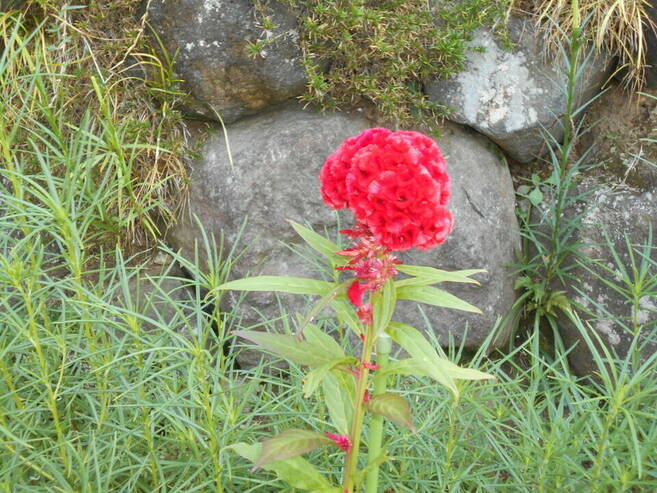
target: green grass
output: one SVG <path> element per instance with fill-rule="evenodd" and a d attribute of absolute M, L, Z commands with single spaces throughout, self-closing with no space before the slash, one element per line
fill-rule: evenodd
<path fill-rule="evenodd" d="M 249 370 L 233 369 L 235 356 L 244 349 L 229 334 L 240 326 L 237 312 L 221 313 L 215 288 L 226 279 L 240 252 L 223 250 L 208 239 L 199 246 L 214 263 L 202 272 L 196 263 L 160 247 L 187 269 L 185 277 L 166 270 L 149 278 L 153 288 L 146 300 L 134 300 L 130 286 L 148 255 L 127 256 L 118 245 L 133 223 L 161 202 L 135 192 L 145 176 L 136 173 L 135 153 L 146 150 L 175 153 L 169 146 L 153 144 L 149 133 L 131 132 L 112 110 L 108 93 L 120 107 L 125 95 L 100 72 L 87 81 L 87 107 L 68 113 L 68 56 L 49 64 L 53 50 L 45 50 L 63 17 L 50 17 L 41 28 L 15 16 L 2 16 L 4 54 L 0 61 L 1 162 L 0 171 L 0 492 L 197 491 L 256 492 L 290 491 L 270 472 L 249 470 L 251 464 L 231 451 L 230 446 L 241 441 L 252 443 L 293 426 L 326 429 L 329 421 L 320 399 L 304 399 L 300 393 L 302 372 L 296 366 L 274 370 L 270 359 Z M 456 403 L 449 392 L 423 379 L 401 379 L 393 383 L 412 405 L 418 435 L 385 424 L 389 438 L 385 444 L 394 460 L 381 467 L 381 491 L 407 492 L 468 491 L 553 491 L 648 492 L 657 490 L 657 423 L 653 412 L 657 391 L 657 355 L 642 360 L 633 353 L 621 358 L 600 351 L 577 315 L 572 318 L 595 355 L 598 373 L 593 381 L 577 378 L 568 370 L 567 349 L 542 350 L 540 324 L 531 324 L 508 353 L 486 356 L 486 345 L 467 360 L 458 348 L 450 348 L 449 357 L 498 376 L 494 383 L 460 383 L 460 400 Z M 655 283 L 652 239 L 637 248 L 638 278 L 629 269 L 623 286 L 630 302 Z M 333 448 L 310 453 L 310 460 L 337 483 L 343 459 Z M 631 328 L 637 336 L 655 329 L 647 325 Z M 570 154 L 554 152 L 557 165 Z M 171 283 L 189 294 L 181 300 Z M 329 319 L 320 321 L 327 330 L 335 330 Z"/>

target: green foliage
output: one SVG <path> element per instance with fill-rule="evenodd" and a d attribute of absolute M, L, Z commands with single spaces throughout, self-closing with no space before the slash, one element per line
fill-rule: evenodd
<path fill-rule="evenodd" d="M 12 183 L 17 197 L 31 201 L 46 199 L 33 194 L 30 198 L 21 196 L 19 176 L 47 173 L 53 181 L 79 179 L 85 181 L 85 197 L 95 194 L 96 220 L 85 226 L 85 234 L 93 236 L 95 245 L 120 243 L 134 247 L 147 245 L 155 240 L 162 219 L 167 223 L 173 222 L 177 208 L 172 199 L 185 190 L 186 174 L 181 155 L 186 148 L 179 117 L 171 108 L 179 94 L 154 82 L 148 85 L 128 74 L 129 59 L 140 60 L 155 72 L 164 73 L 166 63 L 152 54 L 139 52 L 144 25 L 122 19 L 124 15 L 102 6 L 83 8 L 42 3 L 40 9 L 35 3 L 26 14 L 18 11 L 0 14 L 0 34 L 3 52 L 0 62 L 0 116 L 3 122 L 0 135 L 3 175 Z M 100 37 L 96 30 L 108 22 L 112 25 Z M 161 104 L 153 104 L 153 90 L 162 95 Z M 70 197 L 69 207 L 74 207 L 75 198 Z"/>
<path fill-rule="evenodd" d="M 346 303 L 348 281 L 329 282 L 289 277 L 259 276 L 230 281 L 219 286 L 215 290 L 273 291 L 323 296 L 311 311 L 312 316 L 298 317 L 301 326 L 296 336 L 256 331 L 235 331 L 234 334 L 252 342 L 269 352 L 311 369 L 303 379 L 303 396 L 310 398 L 321 385 L 324 391 L 323 400 L 334 428 L 341 432 L 351 448 L 346 455 L 342 486 L 344 491 L 356 491 L 367 477 L 367 491 L 376 491 L 379 464 L 386 460 L 386 454 L 380 455 L 383 423 L 378 417 L 383 417 L 415 432 L 410 404 L 403 397 L 386 391 L 386 378 L 398 374 L 431 377 L 458 396 L 457 379 L 480 380 L 494 378 L 482 372 L 460 367 L 440 356 L 423 335 L 412 327 L 392 321 L 397 299 L 407 299 L 439 306 L 477 312 L 476 308 L 450 294 L 430 285 L 443 282 L 477 283 L 469 276 L 481 271 L 473 270 L 452 273 L 433 268 L 418 266 L 406 266 L 401 269 L 410 276 L 398 291 L 392 279 L 386 279 L 382 287 L 370 294 L 372 320 L 361 319 L 352 305 Z M 308 430 L 292 429 L 263 442 L 258 455 L 251 458 L 256 467 L 274 462 L 283 464 L 326 443 L 325 436 Z M 347 356 L 337 342 L 310 321 L 331 301 L 338 307 L 338 318 L 348 318 L 362 341 L 362 351 L 359 359 Z M 295 230 L 313 249 L 324 256 L 338 275 L 338 246 L 297 223 L 291 223 Z M 369 465 L 364 469 L 357 469 L 361 436 L 365 411 L 375 415 L 372 420 Z M 413 359 L 387 364 L 391 337 L 411 355 Z M 368 375 L 370 370 L 378 370 L 373 397 L 368 394 Z M 380 365 L 371 364 L 373 347 L 376 342 Z M 238 444 L 238 453 L 243 454 L 244 445 Z M 337 306 L 338 299 L 345 302 Z"/>
<path fill-rule="evenodd" d="M 430 79 L 452 75 L 461 69 L 467 48 L 466 42 L 475 28 L 500 22 L 503 17 L 508 1 L 480 0 L 469 0 L 457 2 L 428 2 L 424 0 L 386 0 L 380 1 L 350 0 L 278 0 L 298 12 L 303 60 L 308 79 L 307 93 L 301 99 L 329 108 L 350 106 L 365 102 L 372 103 L 381 116 L 392 125 L 401 126 L 422 123 L 435 127 L 450 110 L 446 107 L 428 100 L 423 91 L 423 85 Z M 270 37 L 251 44 L 248 51 L 255 56 L 268 45 Z M 267 20 L 266 7 L 260 4 L 263 29 Z"/>

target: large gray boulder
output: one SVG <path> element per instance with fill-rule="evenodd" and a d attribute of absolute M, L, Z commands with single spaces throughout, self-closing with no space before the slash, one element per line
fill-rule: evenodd
<path fill-rule="evenodd" d="M 405 263 L 432 266 L 447 270 L 472 269 L 486 269 L 486 273 L 473 276 L 480 282 L 480 286 L 447 283 L 441 287 L 478 307 L 482 311 L 482 315 L 401 302 L 397 318 L 419 328 L 426 324 L 418 309 L 422 307 L 441 343 L 446 344 L 450 335 L 458 345 L 464 341 L 468 349 L 477 349 L 490 333 L 497 320 L 507 314 L 516 299 L 511 265 L 517 262 L 520 245 L 519 229 L 515 213 L 515 195 L 508 167 L 499 157 L 499 152 L 491 142 L 472 131 L 456 125 L 448 125 L 438 143 L 445 154 L 452 183 L 451 209 L 455 215 L 454 230 L 443 245 L 429 251 L 410 251 L 401 256 Z M 504 324 L 493 347 L 498 347 L 508 340 L 510 325 Z M 463 333 L 467 325 L 467 336 Z"/>
<path fill-rule="evenodd" d="M 657 296 L 652 288 L 638 299 L 636 308 L 628 295 L 632 285 L 623 281 L 623 271 L 632 278 L 632 256 L 637 267 L 643 263 L 648 267 L 648 282 L 656 276 L 654 246 L 643 251 L 642 247 L 649 239 L 649 232 L 657 230 L 657 190 L 631 188 L 609 175 L 587 176 L 575 193 L 594 190 L 587 201 L 584 225 L 577 233 L 577 240 L 584 244 L 581 254 L 597 262 L 583 261 L 572 273 L 577 282 L 565 287 L 569 297 L 583 308 L 581 317 L 591 332 L 592 339 L 600 348 L 598 340 L 615 356 L 625 359 L 631 346 L 635 330 L 639 335 L 639 354 L 643 359 L 657 351 Z M 575 346 L 569 357 L 572 368 L 579 375 L 593 375 L 597 369 L 592 353 L 576 326 L 564 319 L 560 326 L 561 337 L 567 347 Z"/>
<path fill-rule="evenodd" d="M 370 123 L 358 113 L 351 114 L 304 111 L 298 104 L 292 103 L 275 110 L 245 119 L 228 127 L 228 137 L 233 163 L 231 167 L 226 149 L 224 135 L 220 132 L 209 138 L 204 148 L 201 160 L 194 165 L 191 175 L 189 209 L 167 236 L 169 243 L 191 260 L 202 237 L 195 216 L 205 230 L 219 242 L 224 233 L 224 252 L 233 247 L 238 242 L 240 249 L 248 246 L 248 250 L 233 267 L 232 278 L 261 274 L 287 276 L 318 277 L 315 267 L 290 250 L 284 243 L 299 246 L 302 242 L 286 219 L 309 224 L 318 232 L 329 226 L 335 234 L 336 214 L 324 204 L 319 191 L 319 171 L 327 156 L 336 149 L 342 141 L 369 127 Z M 261 324 L 264 319 L 280 317 L 280 311 L 276 299 L 271 293 L 253 293 L 247 297 L 240 314 L 244 316 L 243 325 Z M 300 296 L 284 295 L 282 305 L 289 314 L 304 310 L 305 302 Z M 245 220 L 246 226 L 240 238 L 239 233 Z M 200 252 L 202 262 L 204 252 Z"/>
<path fill-rule="evenodd" d="M 175 70 L 184 81 L 184 87 L 195 101 L 190 107 L 194 112 L 216 121 L 218 113 L 226 124 L 243 116 L 255 113 L 271 105 L 299 95 L 304 91 L 306 80 L 301 62 L 301 51 L 299 46 L 296 20 L 281 4 L 274 2 L 269 5 L 268 14 L 277 28 L 276 33 L 263 32 L 253 2 L 249 0 L 183 0 L 177 1 L 153 0 L 148 7 L 149 22 L 155 35 L 164 45 L 173 59 L 175 54 Z M 262 55 L 254 58 L 247 53 L 248 42 L 257 42 L 262 36 L 271 38 Z"/>
<path fill-rule="evenodd" d="M 556 120 L 564 112 L 566 105 L 564 90 L 566 82 L 566 73 L 562 62 L 557 59 L 546 60 L 543 47 L 530 21 L 512 18 L 509 22 L 509 36 L 516 46 L 510 50 L 487 28 L 478 28 L 471 43 L 471 47 L 483 47 L 484 51 L 473 50 L 468 53 L 464 70 L 449 79 L 437 79 L 430 82 L 426 88 L 429 99 L 452 107 L 455 112 L 449 119 L 468 126 L 489 137 L 514 159 L 521 162 L 528 162 L 546 150 L 540 129 L 545 128 L 558 139 L 563 135 Z M 604 57 L 597 57 L 588 63 L 578 83 L 578 102 L 585 102 L 595 94 L 606 79 L 610 67 Z"/>
<path fill-rule="evenodd" d="M 233 278 L 260 274 L 317 277 L 316 267 L 293 252 L 284 243 L 300 246 L 300 240 L 285 219 L 309 224 L 317 231 L 327 230 L 336 238 L 336 214 L 323 203 L 319 190 L 319 171 L 326 158 L 345 139 L 373 125 L 357 113 L 320 113 L 302 110 L 298 105 L 288 105 L 274 111 L 242 120 L 227 129 L 234 164 L 230 166 L 223 135 L 219 133 L 208 140 L 201 159 L 192 170 L 189 213 L 196 215 L 208 233 L 218 239 L 223 231 L 225 248 L 233 246 L 244 219 L 249 218 L 241 242 L 251 248 L 234 266 Z M 489 333 L 497 318 L 505 314 L 515 299 L 507 265 L 513 262 L 519 240 L 514 210 L 514 194 L 508 170 L 499 159 L 487 139 L 453 125 L 439 142 L 447 156 L 454 189 L 452 206 L 456 219 L 455 233 L 445 244 L 434 250 L 400 255 L 404 262 L 450 269 L 481 268 L 489 270 L 487 274 L 478 276 L 482 287 L 446 285 L 445 288 L 480 307 L 485 315 L 476 315 L 424 307 L 432 327 L 441 340 L 447 344 L 450 333 L 458 343 L 462 342 L 466 323 L 469 327 L 466 346 L 476 349 Z M 248 295 L 241 311 L 244 325 L 257 325 L 264 318 L 276 318 L 280 312 L 274 296 L 267 294 Z M 169 242 L 185 256 L 193 259 L 195 244 L 199 243 L 202 234 L 187 213 L 169 234 Z M 416 304 L 406 303 L 399 307 L 394 319 L 426 327 Z M 286 297 L 282 305 L 290 314 L 303 309 L 304 303 L 297 297 Z M 352 225 L 343 221 L 342 227 Z"/>

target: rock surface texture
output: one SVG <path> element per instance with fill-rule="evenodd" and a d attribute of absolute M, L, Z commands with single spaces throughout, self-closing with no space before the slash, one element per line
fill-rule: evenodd
<path fill-rule="evenodd" d="M 510 31 L 509 36 L 516 46 L 510 50 L 488 29 L 477 30 L 470 46 L 483 47 L 486 51 L 469 51 L 464 71 L 447 80 L 434 80 L 427 85 L 427 93 L 430 99 L 449 106 L 455 110 L 452 120 L 468 126 L 489 137 L 514 159 L 521 162 L 529 162 L 544 150 L 544 142 L 540 132 L 541 127 L 546 128 L 559 140 L 562 135 L 556 120 L 563 112 L 566 104 L 564 93 L 565 75 L 563 65 L 554 60 L 544 61 L 543 48 L 529 21 L 511 19 L 509 25 Z M 583 102 L 591 98 L 607 78 L 608 68 L 603 58 L 595 58 L 587 65 L 579 82 L 578 99 Z"/>
<path fill-rule="evenodd" d="M 484 314 L 478 315 L 402 301 L 396 319 L 421 328 L 427 327 L 418 307 L 423 309 L 441 343 L 446 345 L 451 335 L 458 345 L 463 341 L 466 324 L 468 328 L 465 346 L 475 351 L 490 333 L 497 320 L 508 312 L 516 298 L 510 265 L 516 262 L 520 244 L 519 230 L 515 213 L 515 193 L 508 168 L 499 158 L 494 145 L 480 135 L 456 125 L 450 125 L 445 128 L 443 137 L 437 140 L 446 158 L 452 183 L 451 209 L 454 214 L 454 230 L 444 244 L 432 250 L 405 252 L 402 258 L 405 263 L 432 266 L 447 270 L 474 269 L 486 269 L 486 273 L 475 275 L 481 286 L 444 283 L 440 287 L 478 307 Z M 508 341 L 508 326 L 500 331 L 496 346 Z"/>
<path fill-rule="evenodd" d="M 640 190 L 621 184 L 614 185 L 614 179 L 607 176 L 588 177 L 575 193 L 595 189 L 594 193 L 588 201 L 584 227 L 579 230 L 578 240 L 586 245 L 581 253 L 599 263 L 590 269 L 579 267 L 573 273 L 580 283 L 566 287 L 570 298 L 575 300 L 586 311 L 580 316 L 597 334 L 606 347 L 623 359 L 628 353 L 633 339 L 633 330 L 642 326 L 640 340 L 643 347 L 641 354 L 645 358 L 657 350 L 657 342 L 655 329 L 657 322 L 657 296 L 649 295 L 640 297 L 636 309 L 618 289 L 628 290 L 630 286 L 622 281 L 622 271 L 629 272 L 631 277 L 632 265 L 630 251 L 632 251 L 637 266 L 643 261 L 649 263 L 640 252 L 641 245 L 648 241 L 649 231 L 657 229 L 657 203 L 655 199 L 656 190 Z M 567 347 L 577 344 L 569 356 L 572 368 L 578 375 L 592 375 L 597 368 L 590 350 L 583 340 L 578 329 L 564 319 L 561 325 L 561 335 Z M 654 246 L 647 256 L 655 260 Z M 651 277 L 656 275 L 654 263 L 650 269 Z M 613 249 L 609 247 L 607 239 L 613 245 Z M 626 240 L 632 245 L 629 250 Z M 605 283 L 599 276 L 603 276 Z"/>
<path fill-rule="evenodd" d="M 223 135 L 217 134 L 207 142 L 201 160 L 193 168 L 190 198 L 190 212 L 198 217 L 208 233 L 218 238 L 223 229 L 227 247 L 233 246 L 245 217 L 249 220 L 241 241 L 242 245 L 252 244 L 251 250 L 233 268 L 233 278 L 261 274 L 317 277 L 316 268 L 281 243 L 299 244 L 300 240 L 285 219 L 310 224 L 317 231 L 336 231 L 336 214 L 323 203 L 319 190 L 319 171 L 326 158 L 346 138 L 355 135 L 373 125 L 357 113 L 318 113 L 302 109 L 296 105 L 287 105 L 268 113 L 245 119 L 229 127 L 228 133 L 234 164 L 230 167 Z M 404 262 L 450 269 L 485 268 L 489 273 L 480 277 L 481 287 L 456 287 L 445 285 L 446 289 L 479 306 L 484 312 L 484 316 L 424 307 L 435 332 L 444 343 L 451 333 L 457 343 L 461 341 L 466 323 L 470 324 L 466 345 L 476 349 L 488 334 L 497 316 L 504 315 L 515 299 L 510 278 L 504 265 L 514 261 L 514 250 L 518 245 L 517 223 L 514 214 L 514 195 L 509 173 L 484 138 L 454 126 L 440 142 L 447 156 L 450 174 L 453 178 L 453 208 L 457 223 L 453 236 L 438 249 L 402 255 Z M 169 235 L 169 242 L 186 256 L 192 258 L 195 244 L 202 236 L 187 214 Z M 278 317 L 279 309 L 272 294 L 249 294 L 243 325 L 262 321 L 258 311 L 270 318 Z M 400 306 L 394 319 L 427 327 L 416 305 Z M 303 309 L 304 303 L 297 297 L 285 297 L 284 306 L 289 313 Z"/>
<path fill-rule="evenodd" d="M 190 105 L 194 112 L 214 120 L 218 119 L 215 110 L 227 124 L 243 116 L 253 114 L 271 105 L 299 95 L 303 92 L 306 80 L 300 60 L 301 56 L 295 18 L 279 3 L 271 3 L 269 15 L 278 27 L 275 37 L 272 33 L 262 32 L 252 0 L 183 0 L 177 1 L 153 0 L 148 7 L 149 20 L 154 32 L 164 45 L 173 59 L 175 53 L 175 70 L 184 81 L 184 86 L 194 100 Z M 271 35 L 270 43 L 259 57 L 253 58 L 247 52 L 248 43 Z"/>

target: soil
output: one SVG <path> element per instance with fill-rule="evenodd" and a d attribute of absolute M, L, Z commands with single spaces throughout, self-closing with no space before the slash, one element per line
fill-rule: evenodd
<path fill-rule="evenodd" d="M 581 152 L 593 145 L 592 153 L 588 161 L 592 163 L 600 163 L 602 172 L 623 185 L 639 190 L 643 190 L 657 187 L 657 91 L 650 94 L 639 94 L 633 96 L 619 86 L 613 86 L 589 107 L 586 117 L 586 124 L 594 124 L 593 129 L 580 140 L 579 151 Z"/>

